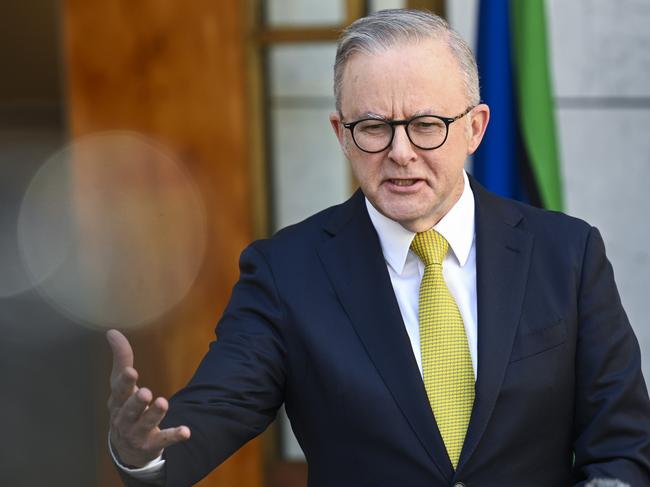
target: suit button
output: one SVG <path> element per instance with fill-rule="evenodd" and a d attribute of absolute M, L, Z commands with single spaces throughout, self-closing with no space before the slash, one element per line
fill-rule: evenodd
<path fill-rule="evenodd" d="M 454 487 L 465 487 L 465 484 L 461 482 L 458 482 L 454 484 Z"/>

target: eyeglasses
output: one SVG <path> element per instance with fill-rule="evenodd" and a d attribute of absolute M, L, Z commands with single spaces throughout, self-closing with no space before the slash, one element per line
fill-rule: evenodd
<path fill-rule="evenodd" d="M 450 124 L 468 114 L 476 106 L 470 106 L 462 113 L 452 118 L 433 115 L 420 115 L 404 120 L 386 120 L 375 118 L 365 118 L 353 122 L 343 123 L 343 127 L 350 130 L 355 144 L 360 150 L 369 153 L 376 153 L 384 151 L 392 144 L 396 126 L 405 126 L 406 133 L 411 143 L 416 147 L 423 150 L 432 150 L 441 147 L 447 139 Z"/>

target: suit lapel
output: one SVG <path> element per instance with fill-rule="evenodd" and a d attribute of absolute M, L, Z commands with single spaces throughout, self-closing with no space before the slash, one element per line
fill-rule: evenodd
<path fill-rule="evenodd" d="M 360 191 L 347 204 L 342 206 L 325 229 L 332 237 L 324 242 L 318 251 L 325 269 L 340 300 L 369 356 L 415 434 L 446 480 L 450 479 L 453 472 L 429 405 L 423 383 L 398 306 L 376 232 L 368 216 L 363 195 Z"/>
<path fill-rule="evenodd" d="M 490 194 L 472 180 L 476 204 L 476 254 L 477 276 L 478 344 L 478 375 L 476 385 L 475 403 L 459 464 L 459 470 L 469 460 L 484 432 L 493 410 L 504 378 L 523 304 L 533 241 L 532 235 L 516 227 L 523 217 L 517 210 Z"/>

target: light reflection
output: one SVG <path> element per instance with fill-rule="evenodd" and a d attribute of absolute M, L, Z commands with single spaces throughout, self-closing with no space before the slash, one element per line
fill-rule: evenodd
<path fill-rule="evenodd" d="M 206 243 L 206 222 L 204 205 L 196 185 L 182 165 L 166 149 L 137 133 L 120 131 L 95 134 L 75 141 L 46 161 L 33 178 L 22 202 L 18 224 L 18 240 L 21 254 L 33 284 L 48 302 L 72 320 L 94 327 L 134 328 L 157 319 L 181 301 L 193 284 L 202 264 Z"/>

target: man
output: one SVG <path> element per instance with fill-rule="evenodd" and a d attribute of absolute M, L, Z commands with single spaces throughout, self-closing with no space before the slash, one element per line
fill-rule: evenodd
<path fill-rule="evenodd" d="M 623 310 L 598 230 L 578 220 L 493 196 L 464 173 L 464 160 L 479 146 L 489 119 L 489 107 L 480 103 L 476 66 L 467 44 L 439 18 L 421 11 L 384 11 L 353 23 L 341 37 L 335 67 L 336 111 L 330 121 L 361 188 L 351 199 L 246 248 L 240 260 L 241 276 L 217 329 L 217 337 L 189 385 L 173 397 L 170 404 L 137 386 L 132 353 L 125 337 L 113 330 L 108 336 L 115 355 L 111 399 L 111 445 L 128 485 L 192 485 L 268 425 L 283 402 L 308 462 L 310 486 L 540 486 L 582 485 L 595 478 L 616 478 L 634 486 L 650 485 L 650 405 L 640 368 L 640 350 Z"/>

